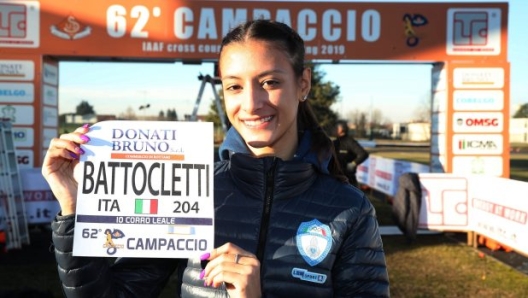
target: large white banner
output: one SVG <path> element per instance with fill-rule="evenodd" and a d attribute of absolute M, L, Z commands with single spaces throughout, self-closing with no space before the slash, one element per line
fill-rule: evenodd
<path fill-rule="evenodd" d="M 41 173 L 41 168 L 24 168 L 19 170 L 22 182 L 26 217 L 28 224 L 49 224 L 57 214 L 60 209 L 60 206 L 54 196 L 48 184 Z"/>
<path fill-rule="evenodd" d="M 483 177 L 472 177 L 470 188 L 470 221 L 472 230 L 512 248 L 518 252 L 528 255 L 528 183 L 502 178 L 481 176 Z"/>

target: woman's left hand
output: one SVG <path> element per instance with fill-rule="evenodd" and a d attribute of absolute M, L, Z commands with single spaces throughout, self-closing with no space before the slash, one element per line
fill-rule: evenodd
<path fill-rule="evenodd" d="M 202 273 L 205 286 L 219 287 L 224 282 L 230 297 L 261 297 L 260 274 L 260 263 L 256 256 L 231 243 L 227 243 L 215 249 L 208 255 L 206 254 L 201 257 L 202 260 L 210 260 Z"/>

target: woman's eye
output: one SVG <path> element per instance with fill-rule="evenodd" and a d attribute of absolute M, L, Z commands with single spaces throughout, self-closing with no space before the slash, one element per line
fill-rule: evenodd
<path fill-rule="evenodd" d="M 272 88 L 278 86 L 279 82 L 275 80 L 269 80 L 265 81 L 261 84 L 265 87 Z"/>
<path fill-rule="evenodd" d="M 229 91 L 235 91 L 240 89 L 240 86 L 236 85 L 229 85 L 231 86 L 227 86 L 226 90 Z"/>

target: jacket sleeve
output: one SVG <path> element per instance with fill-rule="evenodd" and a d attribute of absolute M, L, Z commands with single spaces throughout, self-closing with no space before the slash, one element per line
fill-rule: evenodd
<path fill-rule="evenodd" d="M 338 255 L 333 269 L 334 287 L 334 297 L 390 297 L 389 281 L 382 241 L 379 231 L 377 219 L 375 213 L 375 209 L 365 196 L 363 196 L 363 202 L 359 210 L 359 215 L 356 221 L 352 223 L 349 228 L 349 233 Z M 357 214 L 357 210 L 351 211 Z"/>
<path fill-rule="evenodd" d="M 352 138 L 350 138 L 350 149 L 353 153 L 355 157 L 353 161 L 356 165 L 357 166 L 364 162 L 369 156 L 369 154 L 361 145 L 358 141 Z"/>
<path fill-rule="evenodd" d="M 101 297 L 158 297 L 170 276 L 182 261 L 177 259 L 131 258 L 120 258 L 113 263 L 110 258 L 98 257 L 76 257 L 72 256 L 75 215 L 57 216 L 52 223 L 52 238 L 59 275 L 65 297 L 88 297 L 92 298 Z"/>

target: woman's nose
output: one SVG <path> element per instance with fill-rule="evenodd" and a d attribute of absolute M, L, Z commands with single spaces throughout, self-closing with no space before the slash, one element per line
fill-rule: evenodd
<path fill-rule="evenodd" d="M 261 108 L 263 104 L 263 96 L 261 88 L 250 87 L 245 89 L 246 93 L 245 91 L 244 97 L 242 103 L 242 109 L 248 113 L 253 112 Z"/>

